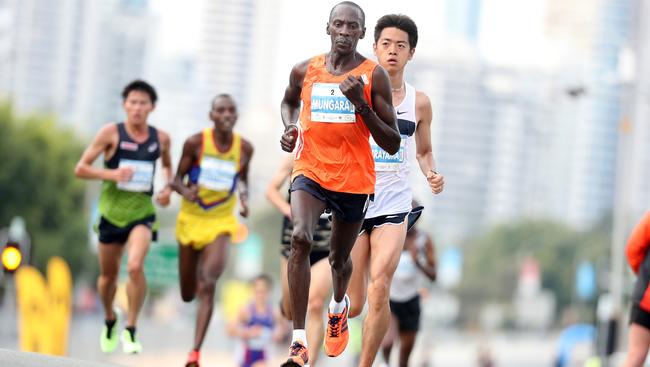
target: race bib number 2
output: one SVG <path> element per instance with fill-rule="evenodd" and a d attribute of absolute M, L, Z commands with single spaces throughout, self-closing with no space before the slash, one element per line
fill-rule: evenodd
<path fill-rule="evenodd" d="M 311 120 L 315 122 L 338 123 L 352 123 L 356 122 L 355 107 L 342 93 L 338 83 L 314 83 L 312 87 L 311 98 Z"/>
<path fill-rule="evenodd" d="M 120 190 L 135 192 L 146 192 L 151 191 L 153 183 L 154 169 L 154 162 L 150 161 L 144 161 L 125 159 L 121 159 L 119 163 L 119 168 L 131 168 L 133 171 L 133 175 L 130 181 L 120 182 L 116 185 Z"/>

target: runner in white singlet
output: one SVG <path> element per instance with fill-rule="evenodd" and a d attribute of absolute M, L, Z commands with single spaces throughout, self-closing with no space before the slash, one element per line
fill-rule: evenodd
<path fill-rule="evenodd" d="M 409 17 L 402 15 L 386 15 L 378 20 L 374 33 L 375 41 L 373 47 L 379 63 L 388 73 L 391 81 L 393 105 L 396 111 L 399 131 L 402 139 L 398 152 L 393 155 L 388 154 L 371 141 L 376 173 L 375 196 L 367 211 L 361 232 L 352 250 L 353 272 L 349 287 L 349 293 L 351 301 L 350 316 L 358 316 L 363 309 L 367 295 L 368 303 L 368 312 L 363 325 L 362 349 L 359 366 L 368 367 L 372 365 L 390 321 L 389 298 L 389 287 L 400 257 L 409 222 L 413 223 L 423 208 L 411 209 L 412 194 L 408 183 L 409 163 L 409 154 L 414 154 L 432 193 L 437 194 L 443 190 L 444 177 L 436 172 L 431 145 L 430 127 L 432 116 L 431 104 L 428 97 L 405 82 L 403 78 L 405 66 L 413 56 L 417 42 L 417 27 Z"/>

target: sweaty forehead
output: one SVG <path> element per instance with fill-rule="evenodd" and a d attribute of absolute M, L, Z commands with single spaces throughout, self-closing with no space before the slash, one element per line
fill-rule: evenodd
<path fill-rule="evenodd" d="M 360 24 L 360 25 L 364 25 L 364 20 L 360 10 L 356 7 L 344 4 L 342 4 L 335 7 L 331 12 L 329 21 L 332 22 L 335 20 L 338 20 L 346 22 L 356 22 Z"/>

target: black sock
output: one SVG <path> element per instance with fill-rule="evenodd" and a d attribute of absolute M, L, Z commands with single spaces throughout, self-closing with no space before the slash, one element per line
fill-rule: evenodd
<path fill-rule="evenodd" d="M 105 324 L 107 328 L 107 337 L 110 339 L 115 325 L 117 320 L 115 319 L 111 320 L 105 320 Z"/>
<path fill-rule="evenodd" d="M 132 342 L 135 342 L 135 336 L 136 328 L 135 326 L 132 326 L 124 328 L 129 332 Z"/>

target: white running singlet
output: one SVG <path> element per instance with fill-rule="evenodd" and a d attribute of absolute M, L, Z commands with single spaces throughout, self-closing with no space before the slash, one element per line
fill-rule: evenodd
<path fill-rule="evenodd" d="M 398 128 L 401 136 L 400 150 L 394 155 L 390 155 L 379 147 L 371 136 L 370 141 L 375 164 L 376 178 L 374 201 L 370 202 L 365 218 L 372 218 L 380 216 L 407 212 L 411 211 L 412 194 L 408 179 L 410 170 L 409 155 L 415 153 L 415 134 L 417 126 L 416 109 L 416 91 L 414 87 L 405 82 L 405 98 L 396 108 Z"/>

